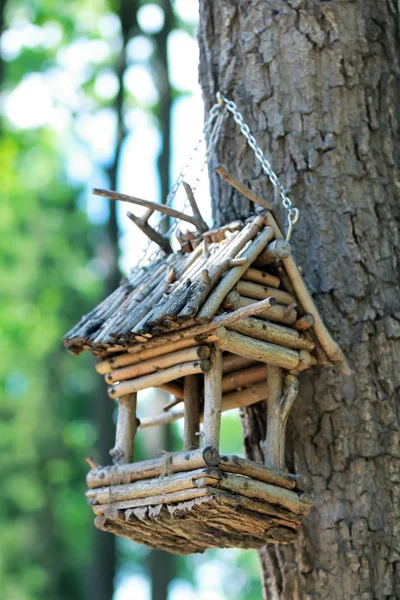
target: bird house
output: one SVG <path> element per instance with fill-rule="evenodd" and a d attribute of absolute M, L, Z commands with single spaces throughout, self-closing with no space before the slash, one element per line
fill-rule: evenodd
<path fill-rule="evenodd" d="M 158 240 L 165 254 L 147 265 L 133 268 L 115 291 L 76 325 L 65 337 L 65 345 L 75 355 L 87 349 L 100 359 L 95 369 L 105 377 L 110 398 L 119 402 L 115 447 L 110 451 L 114 465 L 93 467 L 87 477 L 87 498 L 96 516 L 95 523 L 98 528 L 152 547 L 183 554 L 219 547 L 257 548 L 268 542 L 289 543 L 297 537 L 303 518 L 311 508 L 302 475 L 287 472 L 284 461 L 285 427 L 288 415 L 298 390 L 298 374 L 317 365 L 345 364 L 343 354 L 326 329 L 292 256 L 290 244 L 285 240 L 268 204 L 226 173 L 222 172 L 231 184 L 266 210 L 247 219 L 207 231 L 192 198 L 193 217 L 198 225 L 198 232 L 178 233 L 181 249 L 173 253 L 166 239 Z M 235 455 L 225 455 L 220 447 L 221 412 L 258 403 L 266 407 L 267 432 L 262 447 L 264 462 L 260 464 Z M 184 418 L 184 439 L 182 451 L 134 463 L 134 441 L 143 428 L 173 421 Z M 137 392 L 153 387 L 165 390 L 173 396 L 162 414 L 141 419 L 137 414 Z M 143 220 L 137 225 L 144 229 L 150 226 Z"/>

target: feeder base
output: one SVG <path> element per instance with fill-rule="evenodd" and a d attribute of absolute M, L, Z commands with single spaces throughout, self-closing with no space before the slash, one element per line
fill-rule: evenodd
<path fill-rule="evenodd" d="M 301 500 L 298 494 L 289 490 L 263 483 L 254 479 L 213 469 L 213 473 L 206 469 L 201 475 L 198 470 L 184 474 L 197 484 L 193 488 L 142 498 L 92 505 L 96 515 L 95 524 L 97 528 L 148 546 L 183 555 L 203 552 L 208 548 L 223 548 L 234 547 L 246 549 L 256 549 L 268 543 L 290 543 L 296 539 L 304 516 L 312 506 Z M 160 486 L 160 478 L 147 480 L 152 487 Z M 220 479 L 215 475 L 218 471 Z"/>

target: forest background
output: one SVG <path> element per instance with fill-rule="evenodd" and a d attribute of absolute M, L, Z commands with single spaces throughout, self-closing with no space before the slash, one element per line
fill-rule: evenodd
<path fill-rule="evenodd" d="M 2 481 L 0 499 L 0 596 L 9 600 L 181 600 L 254 600 L 260 597 L 258 558 L 254 552 L 212 551 L 186 558 L 169 556 L 96 531 L 84 499 L 86 456 L 93 455 L 102 463 L 110 462 L 107 450 L 113 446 L 115 408 L 105 394 L 104 383 L 94 370 L 92 356 L 71 357 L 62 347 L 61 338 L 70 327 L 117 285 L 121 275 L 136 262 L 145 241 L 125 215 L 126 207 L 117 207 L 91 195 L 91 187 L 107 187 L 148 199 L 162 202 L 199 136 L 203 121 L 203 105 L 197 81 L 198 52 L 196 38 L 198 0 L 152 1 L 121 0 L 0 0 L 0 280 L 0 468 Z M 181 428 L 175 425 L 138 438 L 140 457 L 157 456 L 163 447 L 172 450 L 180 444 Z M 228 414 L 223 421 L 223 449 L 234 452 L 242 448 L 238 415 Z M 146 395 L 139 400 L 143 415 L 165 398 Z M 210 223 L 209 203 L 205 191 L 201 209 Z"/>

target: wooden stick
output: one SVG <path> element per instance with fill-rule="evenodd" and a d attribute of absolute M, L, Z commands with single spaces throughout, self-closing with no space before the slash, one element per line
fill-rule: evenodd
<path fill-rule="evenodd" d="M 277 321 L 277 322 L 289 325 L 293 324 L 297 318 L 297 313 L 293 306 L 289 306 L 278 304 L 268 309 L 268 311 L 260 311 L 259 316 L 268 320 L 269 321 Z M 256 300 L 247 297 L 241 296 L 240 303 L 240 307 L 242 308 L 251 306 Z"/>
<path fill-rule="evenodd" d="M 193 338 L 186 339 L 178 339 L 177 341 L 164 344 L 164 345 L 148 348 L 146 342 L 144 345 L 147 349 L 133 353 L 135 346 L 128 348 L 129 352 L 100 361 L 95 366 L 97 372 L 104 375 L 116 369 L 130 365 L 140 363 L 152 358 L 158 358 L 182 349 L 193 347 L 199 345 Z M 205 339 L 207 343 L 212 341 L 213 337 L 210 333 Z"/>
<path fill-rule="evenodd" d="M 93 512 L 97 515 L 102 515 L 107 513 L 107 511 L 111 509 L 116 511 L 150 506 L 156 506 L 162 504 L 176 504 L 182 502 L 188 501 L 206 496 L 210 494 L 210 488 L 191 488 L 182 490 L 175 492 L 159 494 L 137 499 L 118 502 L 114 502 L 110 504 L 93 505 Z"/>
<path fill-rule="evenodd" d="M 87 490 L 85 495 L 91 504 L 103 504 L 131 500 L 138 498 L 144 498 L 154 495 L 174 492 L 197 487 L 192 479 L 196 476 L 207 475 L 207 469 L 202 468 L 194 471 L 177 473 L 169 475 L 168 477 L 155 479 L 139 480 L 129 484 L 116 485 L 112 487 L 104 487 Z"/>
<path fill-rule="evenodd" d="M 243 388 L 255 383 L 261 382 L 266 380 L 267 372 L 265 364 L 261 364 L 249 368 L 224 375 L 222 379 L 222 392 L 224 393 Z"/>
<path fill-rule="evenodd" d="M 210 350 L 208 346 L 195 346 L 191 348 L 179 350 L 159 357 L 152 358 L 146 361 L 120 368 L 108 373 L 105 377 L 106 383 L 111 384 L 120 381 L 137 378 L 137 377 L 165 369 L 172 366 L 193 361 L 200 359 L 208 358 L 210 354 Z"/>
<path fill-rule="evenodd" d="M 267 387 L 265 381 L 261 381 L 252 385 L 252 386 L 239 391 L 233 391 L 229 393 L 225 393 L 222 398 L 222 412 L 250 406 L 258 402 L 267 400 Z"/>
<path fill-rule="evenodd" d="M 201 399 L 201 381 L 198 375 L 189 375 L 184 378 L 184 411 L 185 415 L 184 432 L 184 452 L 198 448 L 200 439 L 199 433 L 200 427 Z"/>
<path fill-rule="evenodd" d="M 301 501 L 296 493 L 285 489 L 262 482 L 229 473 L 226 473 L 219 483 L 220 490 L 221 489 L 251 498 L 263 500 L 272 504 L 277 504 L 296 514 L 307 515 L 312 505 Z"/>
<path fill-rule="evenodd" d="M 309 329 L 313 326 L 315 321 L 314 317 L 310 314 L 305 314 L 305 315 L 299 318 L 294 324 L 294 328 L 299 331 L 304 331 Z"/>
<path fill-rule="evenodd" d="M 158 477 L 167 474 L 192 471 L 204 468 L 208 466 L 217 466 L 221 471 L 235 473 L 287 489 L 303 489 L 303 476 L 291 474 L 283 471 L 274 471 L 254 462 L 235 455 L 217 455 L 213 461 L 208 461 L 206 449 L 201 449 L 183 453 L 166 454 L 161 457 L 131 464 L 112 466 L 98 467 L 88 472 L 86 479 L 87 487 L 91 489 L 131 483 L 138 480 L 144 480 Z"/>
<path fill-rule="evenodd" d="M 197 221 L 197 227 L 198 231 L 202 232 L 206 232 L 209 228 L 203 219 L 195 199 L 191 186 L 186 182 L 182 180 L 182 184 L 185 190 L 188 199 L 191 206 L 192 212 Z"/>
<path fill-rule="evenodd" d="M 297 331 L 279 324 L 266 322 L 260 319 L 249 317 L 249 318 L 240 320 L 233 324 L 228 326 L 228 328 L 238 333 L 285 347 L 296 349 L 305 349 L 311 352 L 315 346 L 313 341 L 299 335 Z"/>
<path fill-rule="evenodd" d="M 280 279 L 274 275 L 265 272 L 254 268 L 248 268 L 242 276 L 242 279 L 256 283 L 269 286 L 276 288 L 279 288 L 280 284 Z"/>
<path fill-rule="evenodd" d="M 223 412 L 249 406 L 263 400 L 267 400 L 267 391 L 266 382 L 262 380 L 259 376 L 256 381 L 250 387 L 244 388 L 238 391 L 225 392 L 222 397 L 222 402 L 221 411 Z M 184 416 L 184 411 L 169 412 L 167 418 L 165 412 L 155 416 L 142 419 L 140 428 L 145 428 L 159 425 L 176 421 Z M 200 422 L 204 421 L 202 412 L 200 416 Z M 176 403 L 182 402 L 178 399 Z"/>
<path fill-rule="evenodd" d="M 183 386 L 178 383 L 174 381 L 173 381 L 157 386 L 159 390 L 160 389 L 176 397 L 174 398 L 176 399 L 183 399 L 183 394 L 184 394 L 183 390 Z"/>
<path fill-rule="evenodd" d="M 216 168 L 216 171 L 223 180 L 227 181 L 230 185 L 236 189 L 243 195 L 250 200 L 263 208 L 268 210 L 272 210 L 273 206 L 267 201 L 261 198 L 246 186 L 240 182 L 230 174 L 224 166 L 220 165 Z"/>
<path fill-rule="evenodd" d="M 291 255 L 291 247 L 290 243 L 283 239 L 276 239 L 258 256 L 254 264 L 257 266 L 263 266 L 271 263 L 278 260 L 283 260 Z"/>
<path fill-rule="evenodd" d="M 224 353 L 222 358 L 223 360 L 223 375 L 228 374 L 232 372 L 247 368 L 251 366 L 256 366 L 257 362 L 237 355 L 228 353 Z"/>
<path fill-rule="evenodd" d="M 278 303 L 286 305 L 296 304 L 296 298 L 287 292 L 270 287 L 264 286 L 257 283 L 246 281 L 238 281 L 236 288 L 237 291 L 243 296 L 249 297 L 254 299 L 261 300 L 271 296 L 275 297 Z"/>
<path fill-rule="evenodd" d="M 159 233 L 154 229 L 143 219 L 136 216 L 132 212 L 128 211 L 127 214 L 128 218 L 152 241 L 158 245 L 166 254 L 171 254 L 173 251 L 168 239 Z"/>
<path fill-rule="evenodd" d="M 342 372 L 349 375 L 351 372 L 345 357 L 339 345 L 335 342 L 325 326 L 308 289 L 304 281 L 292 256 L 289 256 L 284 259 L 283 263 L 288 276 L 303 309 L 314 317 L 314 323 L 313 328 L 319 342 L 326 353 L 331 360 L 340 363 Z M 275 220 L 271 214 L 267 214 L 267 221 L 274 230 L 276 238 L 283 239 L 283 236 Z"/>
<path fill-rule="evenodd" d="M 238 266 L 242 266 L 247 265 L 249 264 L 249 260 L 245 257 L 240 257 L 242 258 L 237 258 L 229 260 L 229 268 L 232 268 Z"/>
<path fill-rule="evenodd" d="M 215 341 L 217 329 L 233 323 L 242 318 L 262 313 L 266 313 L 275 306 L 276 302 L 274 298 L 270 298 L 259 302 L 249 299 L 249 303 L 244 303 L 243 307 L 230 313 L 226 313 L 216 317 L 208 323 L 166 334 L 149 340 L 145 343 L 132 346 L 128 348 L 129 352 L 133 354 L 144 351 L 165 346 L 188 338 L 193 339 L 194 337 L 196 343 L 201 343 Z"/>
<path fill-rule="evenodd" d="M 211 368 L 204 374 L 204 423 L 202 436 L 204 445 L 215 447 L 218 451 L 219 445 L 220 428 L 221 418 L 222 390 L 221 384 L 222 378 L 222 354 L 219 348 L 214 347 L 212 351 L 211 360 Z"/>
<path fill-rule="evenodd" d="M 195 218 L 174 209 L 165 205 L 156 203 L 114 191 L 95 188 L 91 191 L 96 195 L 101 196 L 114 200 L 118 200 L 149 208 L 167 215 L 171 217 L 185 221 L 197 226 L 197 222 Z"/>
<path fill-rule="evenodd" d="M 264 463 L 268 468 L 275 469 L 285 469 L 285 463 L 284 454 L 285 448 L 285 436 L 286 424 L 289 412 L 298 392 L 298 382 L 296 377 L 288 376 L 284 379 L 287 386 L 286 392 L 283 395 L 282 382 L 282 374 L 281 369 L 268 365 L 268 374 L 267 379 L 268 391 L 267 414 L 267 433 L 265 441 L 261 445 L 264 455 Z"/>
<path fill-rule="evenodd" d="M 207 306 L 207 314 L 200 314 L 199 308 L 207 297 L 215 295 L 215 286 L 227 270 L 230 259 L 237 257 L 251 240 L 259 239 L 259 235 L 265 237 L 264 217 L 258 216 L 245 226 L 242 231 L 236 233 L 231 242 L 221 246 L 219 252 L 214 253 L 210 259 L 208 264 L 209 278 L 210 276 L 209 285 L 202 284 L 198 286 L 195 296 L 181 310 L 178 316 L 185 319 L 196 315 L 203 318 L 208 319 L 215 315 L 216 309 L 213 314 L 209 305 L 209 298 L 204 306 Z M 217 305 L 218 308 L 224 297 L 231 290 L 227 289 Z M 243 255 L 247 257 L 247 250 L 244 250 Z M 253 242 L 257 243 L 257 249 L 260 242 Z M 253 243 L 249 246 L 253 248 Z M 234 269 L 240 269 L 239 266 Z M 217 284 L 218 289 L 220 284 Z M 264 229 L 260 232 L 263 227 Z"/>
<path fill-rule="evenodd" d="M 221 305 L 222 309 L 225 310 L 233 311 L 239 308 L 240 306 L 241 297 L 238 291 L 234 289 L 227 294 Z"/>
<path fill-rule="evenodd" d="M 184 411 L 182 408 L 181 410 L 165 412 L 153 416 L 142 418 L 140 424 L 139 429 L 143 429 L 151 427 L 169 424 L 179 420 L 184 417 Z"/>
<path fill-rule="evenodd" d="M 198 313 L 199 318 L 209 319 L 215 314 L 226 296 L 235 285 L 246 270 L 247 264 L 231 268 L 222 278 L 218 284 L 211 293 L 203 306 Z M 262 250 L 268 242 L 273 237 L 273 232 L 272 228 L 264 228 L 243 252 L 241 258 L 245 258 L 251 263 L 254 259 Z"/>
<path fill-rule="evenodd" d="M 123 396 L 119 399 L 116 433 L 116 440 L 114 448 L 110 450 L 110 455 L 112 456 L 114 464 L 123 464 L 132 463 L 134 458 L 134 443 L 137 426 L 136 414 L 137 396 L 136 392 Z"/>
<path fill-rule="evenodd" d="M 288 369 L 295 369 L 299 362 L 299 355 L 297 351 L 268 343 L 263 341 L 258 340 L 230 331 L 225 331 L 218 334 L 219 340 L 215 343 L 223 349 L 235 354 L 238 354 L 245 357 Z"/>
<path fill-rule="evenodd" d="M 209 360 L 205 359 L 173 366 L 169 368 L 134 379 L 121 382 L 113 385 L 108 389 L 108 393 L 111 398 L 116 398 L 129 393 L 135 392 L 152 387 L 156 387 L 160 385 L 180 378 L 184 376 L 208 371 L 211 366 Z"/>

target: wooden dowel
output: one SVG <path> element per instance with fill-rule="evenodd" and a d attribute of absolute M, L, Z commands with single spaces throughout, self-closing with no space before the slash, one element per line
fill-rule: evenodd
<path fill-rule="evenodd" d="M 204 423 L 202 435 L 204 446 L 212 446 L 218 450 L 219 446 L 220 427 L 221 417 L 222 391 L 221 383 L 222 381 L 222 354 L 219 348 L 213 347 L 211 357 L 211 368 L 204 374 Z"/>
<path fill-rule="evenodd" d="M 290 243 L 283 239 L 277 239 L 272 242 L 268 246 L 257 258 L 254 263 L 257 266 L 263 266 L 272 262 L 285 259 L 291 255 L 291 247 Z"/>
<path fill-rule="evenodd" d="M 197 220 L 197 227 L 198 231 L 202 232 L 206 232 L 209 228 L 203 219 L 201 214 L 194 196 L 193 191 L 190 185 L 186 182 L 182 180 L 182 184 L 184 188 L 191 207 L 194 218 Z"/>
<path fill-rule="evenodd" d="M 187 451 L 195 449 L 199 447 L 200 437 L 200 424 L 201 402 L 201 381 L 199 375 L 189 375 L 184 378 L 184 411 L 185 415 L 184 430 L 184 451 Z"/>
<path fill-rule="evenodd" d="M 208 358 L 210 354 L 210 350 L 208 346 L 195 346 L 191 348 L 179 350 L 162 356 L 149 359 L 143 362 L 117 369 L 109 373 L 105 376 L 105 380 L 109 384 L 129 379 L 133 379 L 151 373 L 177 365 L 201 359 Z"/>
<path fill-rule="evenodd" d="M 215 314 L 226 296 L 239 280 L 242 275 L 246 270 L 246 265 L 240 265 L 232 268 L 225 274 L 217 285 L 213 290 L 198 313 L 199 318 L 209 319 Z M 272 228 L 264 228 L 243 252 L 241 257 L 246 258 L 250 263 L 258 255 L 273 236 L 273 232 Z"/>
<path fill-rule="evenodd" d="M 110 454 L 113 459 L 114 464 L 123 464 L 132 463 L 134 458 L 134 443 L 137 426 L 136 416 L 137 394 L 133 393 L 119 397 L 118 412 L 116 432 L 116 440 L 114 448 L 110 450 Z"/>
<path fill-rule="evenodd" d="M 152 241 L 158 245 L 166 254 L 171 254 L 173 251 L 168 239 L 159 233 L 148 224 L 145 220 L 138 217 L 131 212 L 129 210 L 127 213 L 128 218 Z"/>
<path fill-rule="evenodd" d="M 239 293 L 244 296 L 259 300 L 272 296 L 276 299 L 279 304 L 290 305 L 296 303 L 296 298 L 287 292 L 271 287 L 263 286 L 257 283 L 246 281 L 238 281 L 236 288 Z"/>
<path fill-rule="evenodd" d="M 242 279 L 256 283 L 269 286 L 276 288 L 279 288 L 280 284 L 280 279 L 274 275 L 265 272 L 254 268 L 248 268 L 242 276 Z"/>
<path fill-rule="evenodd" d="M 233 187 L 243 195 L 250 200 L 263 208 L 268 210 L 272 210 L 273 206 L 267 201 L 261 198 L 246 186 L 240 182 L 234 177 L 230 174 L 224 166 L 220 165 L 216 168 L 216 171 L 222 179 L 226 181 Z"/>
<path fill-rule="evenodd" d="M 299 335 L 297 331 L 279 324 L 266 322 L 260 319 L 249 317 L 250 318 L 240 320 L 227 327 L 238 333 L 285 347 L 296 349 L 305 349 L 311 352 L 315 346 L 313 341 Z"/>
<path fill-rule="evenodd" d="M 226 331 L 218 335 L 219 340 L 215 343 L 221 348 L 235 354 L 238 354 L 245 357 L 288 369 L 295 369 L 299 363 L 299 353 L 295 350 L 286 348 L 255 339 L 230 331 Z"/>
<path fill-rule="evenodd" d="M 288 325 L 292 324 L 296 321 L 297 317 L 297 313 L 295 309 L 290 306 L 277 304 L 273 306 L 266 311 L 261 311 L 257 314 L 262 318 L 264 318 L 270 321 L 274 321 Z M 241 296 L 240 303 L 240 308 L 250 307 L 256 300 L 247 297 Z"/>
<path fill-rule="evenodd" d="M 97 372 L 104 375 L 114 370 L 128 365 L 132 365 L 143 362 L 149 359 L 163 356 L 182 349 L 193 347 L 199 345 L 193 338 L 186 339 L 179 339 L 173 342 L 154 347 L 147 348 L 147 344 L 141 345 L 148 349 L 133 353 L 135 347 L 129 348 L 129 352 L 100 361 L 95 366 Z M 204 341 L 212 341 L 212 337 L 207 337 Z"/>
<path fill-rule="evenodd" d="M 129 393 L 135 392 L 152 387 L 156 387 L 160 385 L 180 378 L 184 376 L 209 371 L 211 362 L 206 359 L 173 366 L 169 368 L 134 379 L 121 382 L 113 385 L 108 389 L 108 393 L 111 398 L 116 398 Z"/>
<path fill-rule="evenodd" d="M 294 328 L 299 331 L 305 331 L 309 329 L 313 326 L 315 321 L 313 316 L 310 314 L 306 314 L 298 319 L 294 324 Z"/>
<path fill-rule="evenodd" d="M 122 201 L 145 207 L 162 213 L 168 216 L 185 221 L 197 226 L 197 222 L 196 219 L 172 208 L 165 205 L 156 203 L 114 191 L 95 188 L 92 190 L 93 194 L 111 199 L 112 200 Z"/>
<path fill-rule="evenodd" d="M 335 342 L 323 323 L 315 304 L 292 256 L 288 256 L 283 262 L 285 269 L 299 301 L 303 309 L 314 317 L 314 323 L 313 328 L 318 339 L 322 347 L 330 359 L 335 362 L 340 362 L 341 370 L 346 374 L 351 374 L 351 370 L 348 365 L 345 357 L 339 345 Z M 283 236 L 275 220 L 271 214 L 267 214 L 267 221 L 274 230 L 276 238 L 283 239 Z"/>

